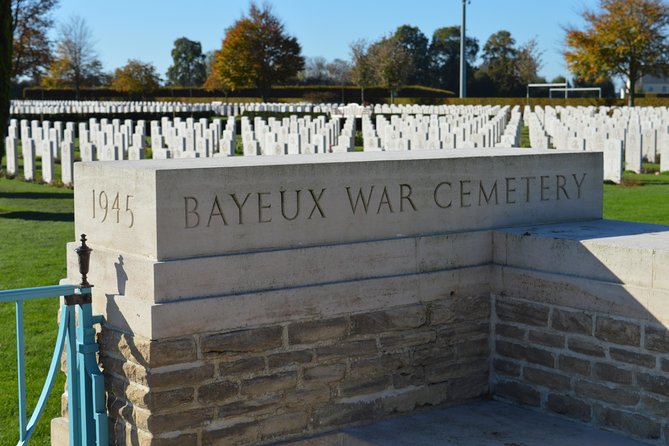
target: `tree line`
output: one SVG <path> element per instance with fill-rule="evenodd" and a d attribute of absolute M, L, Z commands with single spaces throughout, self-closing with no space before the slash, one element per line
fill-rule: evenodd
<path fill-rule="evenodd" d="M 166 72 L 164 82 L 152 63 L 132 59 L 112 72 L 104 71 L 94 45 L 93 34 L 82 18 L 74 17 L 59 26 L 55 42 L 49 41 L 48 32 L 54 25 L 51 12 L 59 0 L 11 0 L 12 51 L 11 76 L 15 84 L 20 82 L 51 88 L 71 88 L 78 92 L 83 87 L 109 86 L 115 90 L 134 93 L 149 93 L 161 86 L 202 87 L 206 89 L 227 92 L 242 88 L 257 88 L 265 98 L 272 85 L 354 85 L 361 88 L 364 102 L 364 89 L 374 86 L 388 89 L 391 95 L 403 85 L 416 85 L 459 91 L 460 49 L 460 26 L 439 27 L 429 38 L 417 27 L 406 24 L 375 41 L 357 40 L 349 44 L 350 58 L 329 61 L 323 57 L 303 58 L 300 42 L 288 33 L 269 5 L 250 4 L 248 12 L 227 29 L 220 49 L 203 54 L 201 43 L 182 37 L 176 40 L 171 52 L 173 62 Z M 669 61 L 666 31 L 669 15 L 665 0 L 600 0 L 599 11 L 584 11 L 587 29 L 565 29 L 565 58 L 574 77 L 570 83 L 574 86 L 602 86 L 605 94 L 614 95 L 611 77 L 619 76 L 633 83 L 643 74 L 660 74 L 665 72 Z M 489 97 L 516 97 L 525 95 L 527 84 L 548 81 L 539 75 L 542 64 L 542 55 L 535 38 L 519 44 L 508 29 L 493 33 L 482 45 L 474 36 L 465 38 L 468 96 Z M 565 80 L 557 77 L 550 82 Z"/>

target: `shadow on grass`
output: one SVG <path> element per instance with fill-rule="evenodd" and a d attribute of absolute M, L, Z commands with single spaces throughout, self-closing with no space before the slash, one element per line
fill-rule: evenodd
<path fill-rule="evenodd" d="M 74 222 L 74 213 L 53 213 L 45 212 L 23 211 L 17 211 L 15 212 L 0 213 L 0 219 L 17 219 L 39 221 L 68 222 Z"/>
<path fill-rule="evenodd" d="M 50 199 L 54 198 L 61 199 L 72 199 L 72 194 L 62 193 L 36 192 L 0 192 L 0 198 L 17 199 Z"/>

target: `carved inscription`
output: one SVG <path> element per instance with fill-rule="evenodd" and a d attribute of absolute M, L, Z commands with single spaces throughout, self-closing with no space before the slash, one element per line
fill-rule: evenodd
<path fill-rule="evenodd" d="M 108 193 L 104 190 L 100 191 L 92 190 L 92 218 L 103 223 L 107 221 L 117 224 L 125 224 L 129 228 L 133 228 L 135 219 L 133 210 L 131 203 L 133 195 L 126 194 L 124 195 L 119 192 L 114 192 Z"/>
<path fill-rule="evenodd" d="M 394 214 L 413 214 L 425 209 L 449 210 L 496 206 L 521 206 L 526 203 L 573 200 L 581 200 L 587 173 L 565 173 L 561 174 L 477 179 L 468 178 L 444 180 L 428 187 L 429 194 L 425 194 L 425 186 L 418 188 L 407 183 L 391 184 L 375 184 L 360 186 L 345 186 L 341 189 L 309 188 L 273 191 L 268 190 L 220 193 L 209 197 L 191 195 L 183 197 L 184 229 L 219 227 L 249 224 L 265 224 L 280 221 L 288 222 L 326 219 L 335 209 L 353 217 L 380 216 Z M 341 204 L 335 208 L 328 208 L 328 202 L 338 200 Z"/>

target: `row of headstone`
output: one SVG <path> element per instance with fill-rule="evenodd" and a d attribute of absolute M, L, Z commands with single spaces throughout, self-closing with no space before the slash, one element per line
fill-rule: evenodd
<path fill-rule="evenodd" d="M 501 145 L 502 136 L 506 135 L 505 141 L 509 143 L 506 147 L 516 147 L 520 133 L 520 116 L 517 107 L 512 113 L 509 107 L 460 107 L 460 113 L 401 115 L 391 115 L 389 119 L 381 113 L 376 115 L 375 124 L 368 116 L 362 117 L 362 132 L 365 151 L 381 151 L 433 150 L 459 148 L 492 147 Z M 508 130 L 509 116 L 516 116 L 512 126 Z"/>
<path fill-rule="evenodd" d="M 10 106 L 10 115 L 42 115 L 46 116 L 54 114 L 60 115 L 75 114 L 113 114 L 136 113 L 177 113 L 217 111 L 217 106 L 222 103 L 198 103 L 143 101 L 62 101 L 40 100 L 12 100 Z"/>
<path fill-rule="evenodd" d="M 665 108 L 649 108 L 636 110 L 588 107 L 550 107 L 542 108 L 536 107 L 533 112 L 528 108 L 523 116 L 530 129 L 530 137 L 533 147 L 545 147 L 552 146 L 558 150 L 593 150 L 602 151 L 604 155 L 604 179 L 618 183 L 622 181 L 623 170 L 641 173 L 643 161 L 660 161 L 660 171 L 669 171 L 669 135 L 662 124 L 669 116 Z"/>
<path fill-rule="evenodd" d="M 281 119 L 270 118 L 266 121 L 259 117 L 254 118 L 253 122 L 247 117 L 241 117 L 241 125 L 243 152 L 244 156 L 298 154 L 310 154 L 354 151 L 355 147 L 355 119 L 345 119 L 343 126 L 341 118 L 335 117 L 328 119 L 324 116 L 319 116 L 313 119 L 309 116 L 299 117 L 295 115 Z"/>

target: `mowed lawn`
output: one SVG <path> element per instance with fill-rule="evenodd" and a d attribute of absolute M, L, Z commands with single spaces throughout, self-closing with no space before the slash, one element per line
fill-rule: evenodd
<path fill-rule="evenodd" d="M 56 284 L 66 273 L 65 253 L 66 243 L 75 240 L 73 224 L 73 192 L 68 189 L 0 178 L 0 244 L 2 251 L 0 258 L 0 289 L 7 289 Z M 669 224 L 669 175 L 643 175 L 625 174 L 626 185 L 604 185 L 604 218 Z M 29 386 L 28 390 L 29 410 L 33 408 L 40 391 L 55 341 L 58 304 L 57 299 L 44 299 L 26 304 L 26 350 Z M 0 304 L 0 445 L 16 444 L 18 438 L 14 304 Z M 49 445 L 49 420 L 60 414 L 60 395 L 63 390 L 64 376 L 61 372 L 49 404 L 31 444 Z"/>
<path fill-rule="evenodd" d="M 55 284 L 66 275 L 65 244 L 74 240 L 73 215 L 73 194 L 71 190 L 0 178 L 0 273 L 0 290 Z M 58 298 L 31 301 L 25 304 L 25 319 L 28 410 L 32 411 L 41 390 L 52 354 L 56 335 L 57 324 Z M 3 302 L 0 306 L 0 445 L 15 445 L 19 439 L 16 368 L 15 304 Z M 60 396 L 64 388 L 64 374 L 60 373 L 47 408 L 30 445 L 49 445 L 49 420 L 60 414 Z"/>

